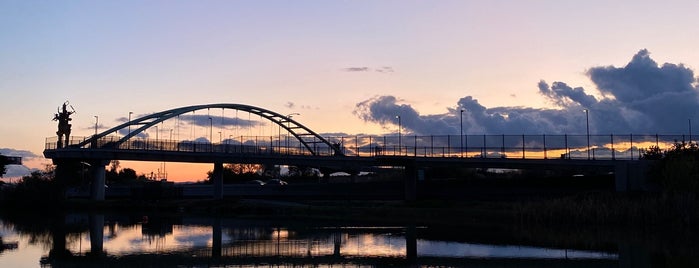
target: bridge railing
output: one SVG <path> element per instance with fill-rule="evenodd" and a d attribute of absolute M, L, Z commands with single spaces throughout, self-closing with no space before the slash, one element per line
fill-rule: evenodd
<path fill-rule="evenodd" d="M 379 136 L 362 135 L 325 138 L 330 142 L 338 145 L 343 154 L 350 157 L 399 156 L 428 157 L 466 157 L 499 158 L 547 159 L 554 158 L 577 159 L 638 159 L 648 147 L 657 146 L 662 149 L 667 149 L 677 142 L 693 142 L 692 137 L 681 135 L 637 135 L 633 134 L 611 135 L 465 135 L 400 136 L 395 135 Z M 244 136 L 223 140 L 217 143 L 189 141 L 181 141 L 166 139 L 150 139 L 134 138 L 118 144 L 119 136 L 106 136 L 79 148 L 85 149 L 138 150 L 208 153 L 298 155 L 313 155 L 304 145 L 293 137 L 283 136 Z M 332 156 L 336 155 L 333 149 L 323 143 L 307 142 L 315 154 L 321 156 Z M 89 137 L 71 137 L 65 148 L 78 148 L 77 145 L 89 139 Z M 57 137 L 46 138 L 45 148 L 49 150 L 62 149 L 57 147 Z"/>

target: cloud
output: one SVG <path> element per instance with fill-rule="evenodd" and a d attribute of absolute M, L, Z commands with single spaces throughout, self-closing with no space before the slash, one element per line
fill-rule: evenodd
<path fill-rule="evenodd" d="M 349 67 L 341 69 L 346 72 L 366 72 L 370 71 L 370 68 L 368 67 Z"/>
<path fill-rule="evenodd" d="M 584 110 L 588 110 L 590 129 L 593 134 L 626 134 L 630 133 L 649 134 L 682 134 L 688 131 L 687 120 L 699 116 L 699 90 L 692 70 L 682 65 L 666 63 L 660 66 L 650 58 L 648 51 L 644 49 L 639 51 L 625 67 L 604 66 L 590 68 L 587 74 L 604 97 L 599 98 L 589 93 L 582 87 L 572 87 L 564 82 L 556 81 L 550 85 L 544 81 L 538 82 L 538 92 L 555 106 L 551 108 L 509 107 L 485 107 L 471 96 L 466 96 L 458 100 L 455 105 L 442 114 L 422 115 L 410 105 L 404 103 L 394 96 L 377 96 L 360 102 L 355 106 L 354 114 L 364 121 L 387 125 L 397 125 L 396 115 L 401 115 L 403 131 L 418 135 L 458 134 L 462 123 L 464 131 L 469 134 L 581 134 L 586 132 L 586 115 Z"/>
<path fill-rule="evenodd" d="M 22 157 L 23 162 L 32 160 L 37 159 L 42 157 L 31 152 L 26 150 L 20 150 L 9 148 L 0 148 L 0 155 L 9 156 Z M 29 174 L 37 169 L 31 169 L 23 165 L 7 165 L 6 168 L 6 173 L 1 177 L 6 178 L 15 178 L 25 176 Z"/>
<path fill-rule="evenodd" d="M 373 68 L 364 66 L 362 67 L 351 67 L 343 68 L 342 71 L 349 72 L 372 72 L 370 71 L 381 73 L 392 73 L 396 71 L 390 66 L 382 66 L 377 68 Z"/>
<path fill-rule="evenodd" d="M 388 66 L 385 66 L 375 69 L 376 72 L 385 73 L 393 73 L 394 71 L 394 69 L 392 67 Z"/>
<path fill-rule="evenodd" d="M 20 150 L 8 148 L 0 148 L 0 155 L 9 156 L 15 156 L 25 158 L 34 158 L 41 157 L 37 155 L 30 151 L 24 150 Z"/>

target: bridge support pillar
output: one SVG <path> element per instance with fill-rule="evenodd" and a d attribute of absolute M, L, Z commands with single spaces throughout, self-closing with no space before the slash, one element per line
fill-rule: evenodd
<path fill-rule="evenodd" d="M 220 217 L 216 217 L 214 220 L 212 228 L 212 250 L 211 255 L 212 257 L 217 259 L 221 257 L 222 255 L 222 220 Z"/>
<path fill-rule="evenodd" d="M 105 165 L 110 161 L 100 160 L 95 160 L 90 163 L 91 167 L 90 166 L 90 171 L 92 175 L 91 194 L 91 199 L 99 201 L 105 200 L 105 186 L 106 188 L 105 180 L 106 174 Z"/>
<path fill-rule="evenodd" d="M 405 201 L 413 201 L 417 199 L 417 187 L 418 169 L 414 161 L 409 161 L 411 162 L 406 163 L 404 167 L 405 167 L 404 171 L 405 193 L 404 197 Z"/>
<path fill-rule="evenodd" d="M 213 192 L 213 198 L 216 199 L 223 199 L 223 163 L 217 162 L 219 163 L 214 163 L 214 167 L 212 175 L 212 182 L 214 191 Z"/>
<path fill-rule="evenodd" d="M 89 227 L 90 243 L 90 255 L 97 256 L 104 254 L 103 248 L 104 236 L 103 232 L 104 224 L 104 214 L 89 214 L 89 221 L 90 229 Z"/>
<path fill-rule="evenodd" d="M 647 181 L 647 174 L 649 167 L 649 162 L 643 161 L 621 161 L 615 165 L 615 188 L 617 192 L 640 191 L 653 191 L 655 187 Z"/>

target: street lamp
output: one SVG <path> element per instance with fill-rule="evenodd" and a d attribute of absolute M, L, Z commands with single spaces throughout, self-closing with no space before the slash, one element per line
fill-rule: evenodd
<path fill-rule="evenodd" d="M 219 136 L 219 144 L 223 143 L 222 142 L 222 132 L 220 131 L 218 132 Z"/>
<path fill-rule="evenodd" d="M 401 117 L 402 116 L 398 115 L 396 117 L 398 120 L 398 147 L 400 153 L 401 151 L 402 144 L 401 135 Z"/>
<path fill-rule="evenodd" d="M 460 137 L 461 157 L 463 157 L 463 148 L 464 150 L 463 141 L 464 137 L 463 136 L 463 115 L 464 109 L 461 109 L 460 112 Z"/>
<path fill-rule="evenodd" d="M 133 113 L 134 112 L 129 112 L 128 117 L 128 121 L 129 125 L 128 126 L 128 133 L 130 136 L 131 132 L 131 116 Z"/>
<path fill-rule="evenodd" d="M 289 149 L 289 134 L 288 136 L 289 128 L 289 123 L 291 119 L 294 115 L 300 115 L 300 113 L 292 113 L 287 115 L 288 119 L 287 120 L 287 133 L 285 141 L 286 150 L 288 151 Z"/>
<path fill-rule="evenodd" d="M 586 123 L 587 141 L 587 157 L 589 161 L 590 159 L 590 141 L 589 122 L 589 111 L 588 109 L 584 109 L 584 111 L 586 115 Z"/>
<path fill-rule="evenodd" d="M 95 136 L 97 135 L 98 127 L 98 116 L 94 116 L 96 121 L 95 122 Z"/>
<path fill-rule="evenodd" d="M 212 129 L 213 125 L 212 123 L 212 119 L 213 118 L 209 117 L 208 118 L 210 122 L 210 135 L 209 139 L 210 143 L 214 143 L 212 141 Z"/>
<path fill-rule="evenodd" d="M 689 142 L 691 145 L 692 139 L 692 128 L 691 119 L 688 119 L 689 133 Z"/>

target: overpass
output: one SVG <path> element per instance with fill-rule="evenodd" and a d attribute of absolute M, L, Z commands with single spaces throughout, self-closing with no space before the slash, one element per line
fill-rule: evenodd
<path fill-rule="evenodd" d="M 603 168 L 615 172 L 617 190 L 622 191 L 638 188 L 639 181 L 643 176 L 646 161 L 638 161 L 645 146 L 668 146 L 672 141 L 685 140 L 683 135 L 502 135 L 453 135 L 407 136 L 400 133 L 382 136 L 363 135 L 334 137 L 321 136 L 292 118 L 294 114 L 284 115 L 263 108 L 241 104 L 208 104 L 177 108 L 140 117 L 88 137 L 69 136 L 64 143 L 56 137 L 46 139 L 44 155 L 57 165 L 57 177 L 64 176 L 62 170 L 68 165 L 81 162 L 90 164 L 93 179 L 91 193 L 92 198 L 98 200 L 104 199 L 105 165 L 114 160 L 203 163 L 213 163 L 214 198 L 223 198 L 222 168 L 224 163 L 251 163 L 269 165 L 286 165 L 318 168 L 325 175 L 340 171 L 354 174 L 379 167 L 399 167 L 405 169 L 405 199 L 415 199 L 416 183 L 425 168 L 436 167 L 463 167 L 521 169 L 565 168 L 570 169 Z M 175 120 L 177 128 L 187 120 L 189 125 L 209 127 L 208 139 L 191 140 L 173 139 L 173 128 L 169 129 L 170 138 L 160 138 L 163 122 Z M 268 135 L 244 136 L 230 135 L 224 140 L 222 131 L 245 125 L 256 125 L 249 119 L 253 114 L 268 124 L 273 131 L 275 126 L 279 132 Z M 217 122 L 219 141 L 213 142 L 214 118 Z M 248 120 L 239 119 L 238 112 L 248 113 Z M 221 116 L 211 116 L 211 109 L 221 110 Z M 225 116 L 226 111 L 236 113 L 235 117 Z M 206 116 L 195 114 L 203 110 L 208 111 Z"/>

